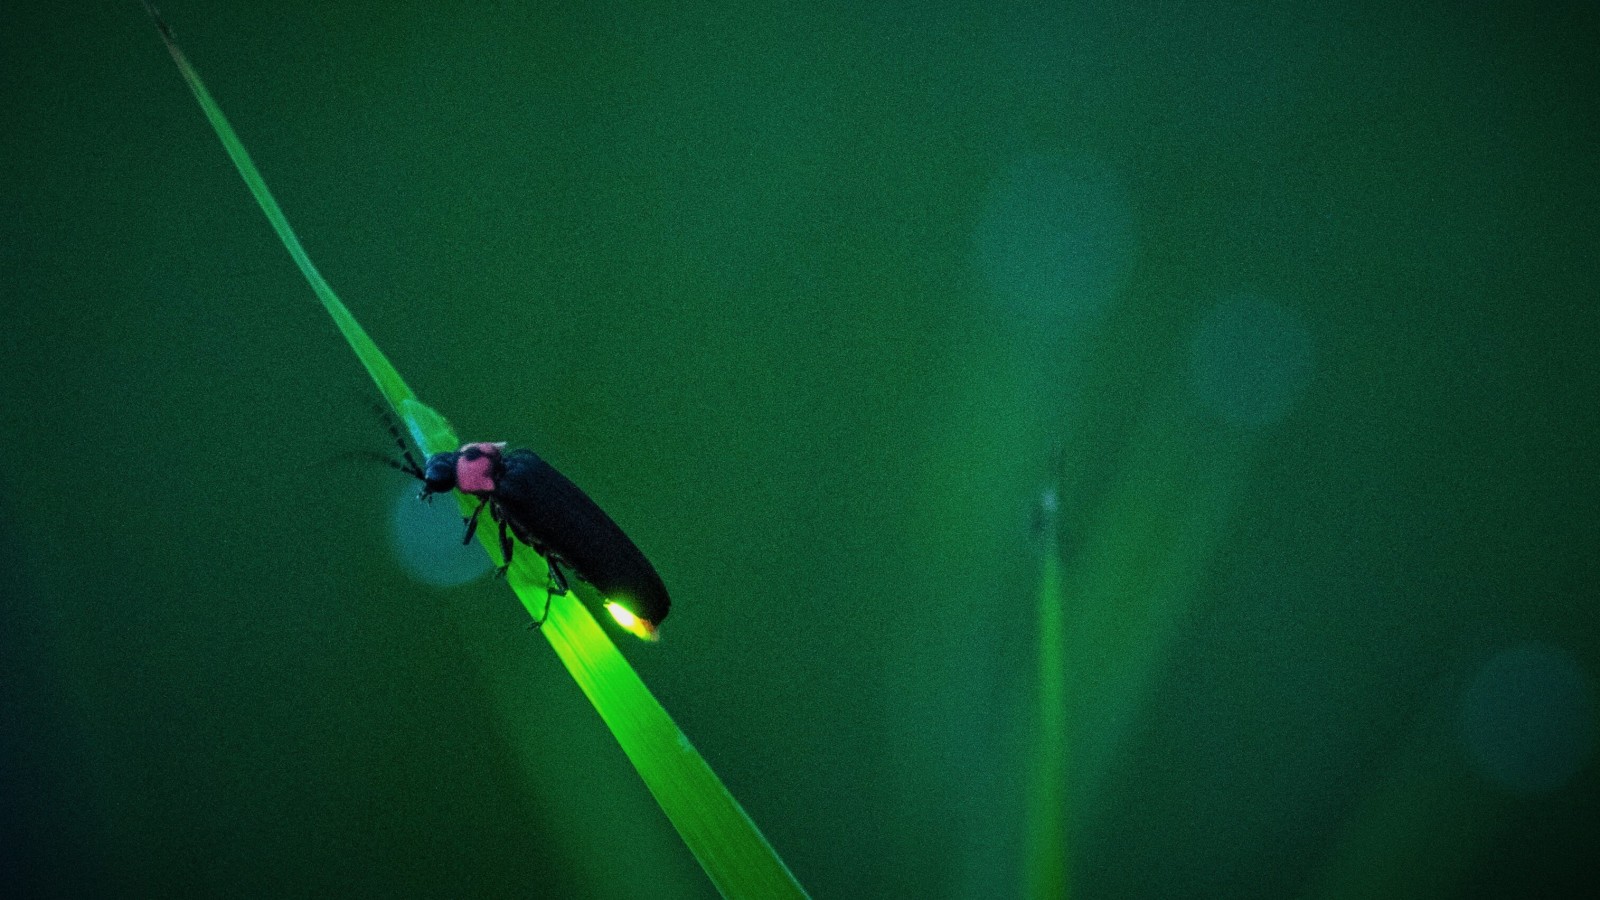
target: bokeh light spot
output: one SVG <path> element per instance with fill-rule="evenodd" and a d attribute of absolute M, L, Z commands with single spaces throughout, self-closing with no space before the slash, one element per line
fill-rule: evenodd
<path fill-rule="evenodd" d="M 1596 735 L 1596 707 L 1591 683 L 1581 666 L 1567 652 L 1543 644 L 1530 643 L 1503 650 L 1490 659 L 1468 685 L 1463 696 L 1461 727 L 1467 751 L 1475 771 L 1506 789 L 1522 793 L 1540 793 L 1554 790 L 1567 782 L 1581 769 L 1593 748 Z"/>
<path fill-rule="evenodd" d="M 466 546 L 461 543 L 464 527 L 453 495 L 439 496 L 430 503 L 418 501 L 416 484 L 406 484 L 395 497 L 392 520 L 395 552 L 401 564 L 411 576 L 425 583 L 442 587 L 461 585 L 486 574 L 491 567 L 488 557 L 476 540 Z"/>
<path fill-rule="evenodd" d="M 1276 423 L 1286 415 L 1308 381 L 1312 363 L 1312 344 L 1309 332 L 1298 312 L 1253 296 L 1243 295 L 1223 300 L 1209 310 L 1201 322 L 1191 346 L 1190 375 L 1195 397 L 1209 410 L 1232 424 L 1255 427 Z"/>
<path fill-rule="evenodd" d="M 977 262 L 987 284 L 1009 313 L 1034 326 L 1052 329 L 1084 324 L 1098 317 L 1125 279 L 1131 260 L 1134 241 L 1131 212 L 1124 188 L 1111 173 L 1090 160 L 1029 153 L 996 180 L 975 234 Z"/>

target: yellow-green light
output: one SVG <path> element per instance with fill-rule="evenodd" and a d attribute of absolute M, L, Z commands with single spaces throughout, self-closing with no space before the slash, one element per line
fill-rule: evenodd
<path fill-rule="evenodd" d="M 644 640 L 653 641 L 658 640 L 658 633 L 656 627 L 651 623 L 638 617 L 625 607 L 615 602 L 607 601 L 605 607 L 621 627 L 625 630 Z"/>

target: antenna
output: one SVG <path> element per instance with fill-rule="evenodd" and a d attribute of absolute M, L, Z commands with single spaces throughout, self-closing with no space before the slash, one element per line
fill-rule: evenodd
<path fill-rule="evenodd" d="M 412 454 L 400 428 L 391 412 L 376 402 L 372 400 L 369 405 L 372 411 L 381 421 L 392 438 L 403 459 L 403 464 L 392 459 L 376 454 L 370 454 L 393 468 L 406 473 L 421 480 L 425 480 L 424 470 Z"/>

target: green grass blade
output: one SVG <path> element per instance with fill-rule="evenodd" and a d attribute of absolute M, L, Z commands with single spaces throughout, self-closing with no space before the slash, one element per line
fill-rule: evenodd
<path fill-rule="evenodd" d="M 805 892 L 757 828 L 635 672 L 585 606 L 570 594 L 553 598 L 542 632 L 601 716 L 676 829 L 723 896 L 745 898 L 805 898 Z M 152 5 L 144 1 L 170 53 L 224 147 L 280 239 L 382 393 L 405 422 L 425 454 L 457 448 L 461 443 L 444 417 L 420 401 L 315 268 L 239 138 Z M 546 567 L 533 553 L 519 555 L 507 577 L 520 600 L 537 619 L 546 605 Z M 479 538 L 497 564 L 501 561 L 498 547 L 488 538 L 493 529 L 480 529 Z M 458 494 L 464 513 L 474 502 Z M 628 849 L 625 841 L 605 852 Z"/>
<path fill-rule="evenodd" d="M 387 400 L 398 412 L 405 400 L 414 398 L 414 394 L 338 297 L 312 262 L 235 131 L 176 42 L 171 31 L 148 0 L 142 1 L 155 22 L 166 47 L 234 164 L 271 225 L 318 297 Z"/>
<path fill-rule="evenodd" d="M 570 594 L 554 598 L 543 632 L 570 673 L 598 711 L 684 841 L 724 897 L 799 898 L 807 895 L 727 789 L 652 694 L 583 604 Z M 532 615 L 539 615 L 546 598 L 544 563 L 529 556 L 519 557 L 512 573 L 513 587 Z"/>
<path fill-rule="evenodd" d="M 1067 894 L 1065 639 L 1062 578 L 1058 536 L 1054 524 L 1054 492 L 1045 497 L 1045 514 L 1050 526 L 1046 531 L 1038 594 L 1039 661 L 1037 706 L 1028 798 L 1027 896 L 1036 900 L 1064 900 Z"/>

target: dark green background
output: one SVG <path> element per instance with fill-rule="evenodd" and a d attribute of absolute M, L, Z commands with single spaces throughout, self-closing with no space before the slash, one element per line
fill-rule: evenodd
<path fill-rule="evenodd" d="M 589 490 L 655 559 L 677 602 L 661 644 L 623 650 L 816 897 L 1010 897 L 1020 892 L 1038 552 L 1027 525 L 1053 441 L 1066 442 L 1064 545 L 1069 584 L 1093 582 L 1082 546 L 1122 547 L 1127 596 L 1071 595 L 1068 621 L 1121 622 L 1120 604 L 1165 597 L 1160 624 L 1129 637 L 1147 685 L 1110 727 L 1086 660 L 1119 645 L 1076 634 L 1074 727 L 1103 749 L 1072 807 L 1074 884 L 1080 896 L 1284 896 L 1319 891 L 1360 870 L 1398 894 L 1487 896 L 1596 886 L 1594 759 L 1557 790 L 1517 794 L 1472 768 L 1456 721 L 1466 686 L 1498 649 L 1535 640 L 1588 671 L 1576 714 L 1594 732 L 1599 305 L 1596 7 L 1498 3 L 846 4 L 170 4 L 163 9 L 325 274 L 417 391 L 471 437 L 531 444 Z M 502 585 L 435 590 L 410 582 L 387 549 L 394 473 L 334 461 L 347 449 L 385 449 L 358 366 L 254 206 L 136 3 L 7 4 L 0 36 L 0 716 L 0 871 L 9 895 L 700 897 L 712 891 L 590 708 Z M 1099 309 L 1015 309 L 985 274 L 982 233 L 1018 163 L 1101 173 L 1122 222 L 1082 246 L 1121 248 L 1121 261 L 1073 282 L 1105 291 Z M 1261 297 L 1309 337 L 1310 363 L 1283 419 L 1246 428 L 1210 416 L 1189 384 L 1206 311 L 1232 296 Z M 1151 526 L 1105 531 L 1129 496 Z M 1184 545 L 1196 508 L 1215 526 Z"/>

